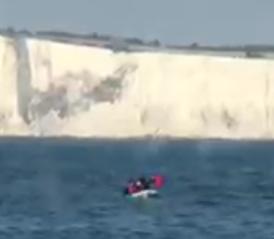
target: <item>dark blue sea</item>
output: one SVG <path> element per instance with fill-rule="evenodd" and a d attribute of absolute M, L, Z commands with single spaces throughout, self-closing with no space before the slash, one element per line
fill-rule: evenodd
<path fill-rule="evenodd" d="M 37 239 L 43 238 L 84 239 L 90 238 L 101 239 L 145 238 L 156 239 L 182 238 L 193 239 L 235 238 L 262 239 L 274 238 L 274 148 L 273 142 L 220 141 L 216 140 L 199 141 L 189 140 L 181 141 L 158 139 L 131 140 L 59 139 L 17 138 L 0 138 L 0 238 Z M 165 175 L 166 185 L 160 192 L 160 197 L 146 200 L 134 200 L 123 197 L 122 190 L 129 177 L 149 176 L 156 174 Z"/>

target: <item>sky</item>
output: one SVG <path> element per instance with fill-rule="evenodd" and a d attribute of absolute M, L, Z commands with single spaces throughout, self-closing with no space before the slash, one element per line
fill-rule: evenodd
<path fill-rule="evenodd" d="M 190 44 L 195 42 L 202 45 L 232 45 L 255 44 L 274 44 L 274 0 L 22 0 L 21 0 L 0 0 L 0 28 L 13 27 L 18 30 L 25 29 L 33 31 L 40 30 L 58 30 L 79 33 L 90 33 L 95 32 L 103 34 L 110 34 L 118 36 L 133 37 L 137 37 L 146 40 L 152 40 L 157 39 L 164 43 L 175 44 Z"/>

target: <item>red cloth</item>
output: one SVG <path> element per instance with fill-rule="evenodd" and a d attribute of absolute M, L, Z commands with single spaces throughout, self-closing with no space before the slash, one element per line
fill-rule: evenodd
<path fill-rule="evenodd" d="M 163 176 L 157 175 L 158 176 L 153 176 L 154 187 L 159 189 L 160 188 L 164 185 L 164 180 Z"/>

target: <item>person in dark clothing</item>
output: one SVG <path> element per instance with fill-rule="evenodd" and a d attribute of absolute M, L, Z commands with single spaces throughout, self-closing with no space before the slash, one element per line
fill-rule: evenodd
<path fill-rule="evenodd" d="M 148 180 L 144 177 L 140 177 L 138 181 L 140 182 L 142 189 L 140 190 L 145 190 L 150 189 L 150 184 L 149 180 Z"/>

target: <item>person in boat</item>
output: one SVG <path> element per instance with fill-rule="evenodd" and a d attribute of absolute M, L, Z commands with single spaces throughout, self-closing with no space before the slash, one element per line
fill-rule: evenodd
<path fill-rule="evenodd" d="M 128 182 L 127 186 L 124 191 L 125 194 L 131 194 L 139 192 L 143 190 L 145 190 L 150 189 L 151 185 L 149 180 L 144 177 L 141 177 L 137 180 L 130 179 Z"/>
<path fill-rule="evenodd" d="M 151 184 L 149 179 L 148 181 L 145 177 L 140 177 L 138 181 L 137 182 L 140 187 L 140 190 L 147 190 L 151 188 Z"/>
<path fill-rule="evenodd" d="M 137 184 L 136 184 L 135 180 L 131 179 L 129 179 L 128 183 L 124 191 L 125 194 L 131 194 L 135 193 L 139 191 L 138 188 Z"/>

